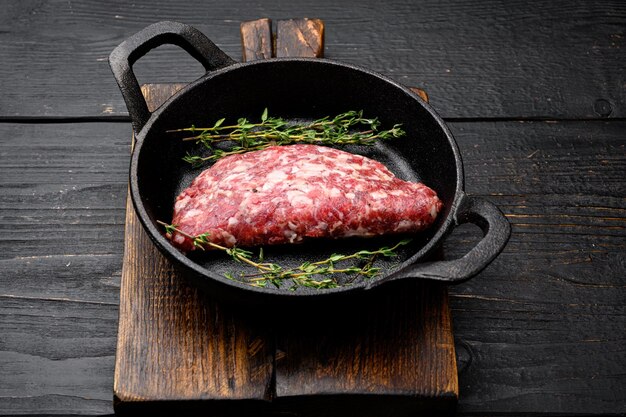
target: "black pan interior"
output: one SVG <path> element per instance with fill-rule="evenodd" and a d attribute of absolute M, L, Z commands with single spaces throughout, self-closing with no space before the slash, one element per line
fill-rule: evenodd
<path fill-rule="evenodd" d="M 268 108 L 270 115 L 295 120 L 310 120 L 326 116 L 332 116 L 350 110 L 363 110 L 365 117 L 378 117 L 384 129 L 400 122 L 408 134 L 404 137 L 370 147 L 352 147 L 343 149 L 381 161 L 400 178 L 413 181 L 421 181 L 436 190 L 446 207 L 435 226 L 428 231 L 413 237 L 412 243 L 404 248 L 396 259 L 377 261 L 384 274 L 397 269 L 400 264 L 421 251 L 448 219 L 457 188 L 462 181 L 457 172 L 454 146 L 439 123 L 415 96 L 374 74 L 327 62 L 289 60 L 260 62 L 236 66 L 214 74 L 192 86 L 165 106 L 140 135 L 140 151 L 137 161 L 137 187 L 150 221 L 155 223 L 158 219 L 170 223 L 174 198 L 206 167 L 195 169 L 181 159 L 188 152 L 195 153 L 201 150 L 194 143 L 181 141 L 180 136 L 165 131 L 182 127 L 211 125 L 220 118 L 226 118 L 226 122 L 234 122 L 241 116 L 257 122 L 264 108 Z M 372 239 L 352 239 L 333 241 L 311 241 L 304 244 L 264 248 L 266 260 L 294 266 L 306 261 L 318 260 L 338 252 L 343 253 L 395 244 L 402 238 L 396 236 Z M 226 272 L 239 272 L 244 270 L 222 253 L 189 254 L 192 260 L 207 269 L 208 275 L 221 277 Z"/>

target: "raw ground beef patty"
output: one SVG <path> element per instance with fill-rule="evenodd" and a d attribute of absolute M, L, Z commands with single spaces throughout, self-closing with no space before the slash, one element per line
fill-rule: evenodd
<path fill-rule="evenodd" d="M 312 145 L 272 146 L 264 150 L 225 157 L 203 172 L 176 199 L 172 224 L 183 232 L 192 236 L 208 232 L 211 242 L 230 247 L 298 243 L 307 238 L 340 238 L 354 236 L 366 237 L 394 233 L 418 232 L 433 224 L 442 204 L 434 191 L 421 183 L 408 182 L 397 178 L 382 164 L 368 158 L 327 147 Z M 194 250 L 192 240 L 175 231 L 170 238 L 175 245 L 185 251 Z"/>

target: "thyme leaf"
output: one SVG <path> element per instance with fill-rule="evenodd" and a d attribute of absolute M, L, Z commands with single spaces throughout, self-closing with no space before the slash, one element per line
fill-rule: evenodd
<path fill-rule="evenodd" d="M 362 111 L 349 111 L 338 115 L 332 118 L 328 116 L 303 124 L 293 124 L 279 117 L 272 117 L 267 114 L 269 109 L 265 108 L 258 123 L 253 123 L 245 118 L 238 119 L 236 124 L 224 125 L 225 118 L 217 120 L 212 127 L 197 127 L 193 125 L 187 128 L 170 130 L 166 132 L 189 132 L 192 136 L 184 137 L 182 141 L 193 141 L 204 146 L 210 155 L 205 156 L 188 154 L 182 159 L 196 167 L 200 166 L 205 162 L 213 161 L 229 155 L 238 154 L 256 150 L 261 150 L 274 145 L 284 145 L 302 143 L 328 145 L 345 145 L 349 144 L 364 145 L 372 145 L 377 140 L 387 140 L 401 137 L 406 134 L 400 124 L 395 124 L 391 129 L 379 131 L 380 121 L 376 118 L 365 118 Z M 229 142 L 231 146 L 230 150 L 216 149 L 215 145 Z"/>
<path fill-rule="evenodd" d="M 288 268 L 276 263 L 264 262 L 263 252 L 260 248 L 259 257 L 255 260 L 252 252 L 236 247 L 230 248 L 211 242 L 208 233 L 193 236 L 182 231 L 175 226 L 161 221 L 156 221 L 165 228 L 166 234 L 178 233 L 192 240 L 194 247 L 203 250 L 210 248 L 219 250 L 227 254 L 236 262 L 247 264 L 255 269 L 255 273 L 245 274 L 239 274 L 238 278 L 252 286 L 263 287 L 270 285 L 280 288 L 285 281 L 290 280 L 293 286 L 288 289 L 294 289 L 298 287 L 306 287 L 320 289 L 336 288 L 340 286 L 336 274 L 344 274 L 371 278 L 380 274 L 381 268 L 372 266 L 377 256 L 392 257 L 397 256 L 397 249 L 411 242 L 411 239 L 405 239 L 390 247 L 385 246 L 375 250 L 363 250 L 348 254 L 332 254 L 328 258 L 314 262 L 304 262 L 296 267 Z M 237 279 L 236 273 L 229 272 L 224 274 L 226 278 L 233 280 Z M 364 265 L 352 264 L 345 264 L 349 260 L 367 261 Z M 336 266 L 342 262 L 342 266 Z"/>

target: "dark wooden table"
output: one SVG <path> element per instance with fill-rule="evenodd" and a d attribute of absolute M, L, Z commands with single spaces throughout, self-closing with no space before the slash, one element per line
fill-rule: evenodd
<path fill-rule="evenodd" d="M 374 69 L 407 85 L 425 88 L 433 106 L 448 122 L 464 157 L 467 191 L 499 204 L 513 226 L 513 235 L 504 253 L 477 278 L 449 289 L 461 386 L 458 415 L 594 415 L 626 413 L 626 5 L 623 1 L 558 1 L 554 2 L 446 1 L 277 1 L 269 4 L 236 0 L 227 2 L 107 1 L 28 0 L 7 2 L 0 17 L 0 388 L 0 415 L 112 414 L 112 390 L 124 232 L 130 128 L 125 107 L 106 60 L 114 46 L 149 23 L 169 18 L 196 26 L 234 58 L 240 58 L 239 22 L 266 16 L 275 19 L 303 16 L 323 18 L 327 28 L 325 56 Z M 201 66 L 174 47 L 162 47 L 135 66 L 141 82 L 191 81 L 202 73 Z M 467 226 L 456 231 L 445 243 L 445 254 L 461 256 L 478 238 L 477 229 Z"/>

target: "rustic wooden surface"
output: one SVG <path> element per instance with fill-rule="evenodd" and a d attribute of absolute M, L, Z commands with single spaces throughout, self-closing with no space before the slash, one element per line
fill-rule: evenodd
<path fill-rule="evenodd" d="M 143 230 L 129 200 L 127 204 L 124 259 L 121 285 L 119 327 L 114 386 L 117 412 L 122 413 L 149 409 L 160 410 L 162 400 L 194 401 L 194 407 L 203 412 L 260 410 L 290 412 L 312 415 L 342 415 L 347 410 L 364 415 L 409 415 L 418 410 L 454 410 L 458 397 L 458 380 L 447 292 L 445 286 L 410 283 L 380 292 L 360 320 L 324 320 L 318 314 L 306 319 L 301 312 L 295 320 L 283 319 L 269 327 L 267 321 L 254 321 L 191 289 L 183 274 L 175 270 L 153 245 Z M 323 24 L 318 20 L 292 19 L 277 22 L 276 44 L 281 46 L 283 56 L 311 56 L 310 44 L 322 45 Z M 265 44 L 248 34 L 270 22 L 266 19 L 244 23 L 241 28 L 244 52 L 257 60 L 264 55 Z M 183 84 L 151 84 L 141 88 L 151 111 L 181 88 Z"/>
<path fill-rule="evenodd" d="M 273 50 L 274 50 L 271 24 L 271 20 L 267 18 L 263 18 L 250 21 L 242 22 L 240 28 L 242 44 L 242 55 L 243 61 L 252 61 L 260 59 L 268 59 L 274 56 Z"/>
<path fill-rule="evenodd" d="M 270 399 L 273 356 L 273 341 L 264 324 L 239 315 L 235 309 L 224 306 L 189 283 L 154 246 L 144 231 L 129 200 L 127 204 L 124 259 L 121 284 L 119 327 L 114 384 L 116 410 L 122 413 L 127 411 L 136 412 L 139 407 L 129 409 L 128 405 L 150 405 L 153 413 L 163 406 L 148 403 L 166 400 L 198 400 L 218 402 L 228 400 L 234 406 L 238 398 L 258 402 L 257 408 Z M 205 406 L 211 411 L 222 405 Z"/>
<path fill-rule="evenodd" d="M 240 55 L 239 22 L 265 16 L 280 19 L 306 15 L 322 18 L 327 28 L 325 56 L 374 68 L 406 84 L 422 86 L 431 94 L 433 107 L 447 117 L 465 162 L 467 192 L 498 203 L 513 225 L 513 235 L 504 253 L 475 279 L 449 289 L 459 373 L 460 395 L 457 415 L 618 415 L 626 413 L 626 298 L 626 179 L 623 67 L 624 2 L 426 2 L 327 2 L 222 3 L 191 1 L 175 5 L 165 2 L 30 1 L 5 4 L 0 33 L 0 88 L 0 263 L 0 415 L 100 415 L 113 413 L 112 397 L 127 188 L 130 124 L 106 62 L 107 54 L 123 39 L 157 19 L 175 19 L 196 25 L 235 58 Z M 202 71 L 190 58 L 179 65 L 164 65 L 182 57 L 177 50 L 165 48 L 140 68 L 140 81 L 186 81 Z M 444 245 L 446 256 L 459 256 L 478 234 L 470 227 L 455 232 Z"/>
<path fill-rule="evenodd" d="M 458 395 L 457 371 L 446 287 L 438 285 L 410 282 L 383 289 L 358 308 L 348 311 L 349 318 L 337 317 L 333 314 L 306 320 L 300 318 L 289 320 L 281 327 L 276 339 L 276 402 L 301 415 L 348 415 L 371 416 L 415 415 L 418 411 L 454 411 Z"/>
<path fill-rule="evenodd" d="M 0 35 L 0 62 L 12 64 L 0 66 L 0 116 L 5 118 L 38 117 L 113 117 L 127 114 L 120 92 L 111 78 L 107 58 L 113 47 L 148 24 L 165 19 L 181 21 L 197 27 L 232 57 L 241 57 L 239 34 L 240 22 L 267 16 L 275 20 L 306 16 L 322 19 L 332 35 L 326 37 L 326 57 L 364 66 L 390 76 L 407 85 L 423 87 L 433 98 L 433 104 L 444 117 L 457 118 L 617 118 L 626 116 L 623 74 L 626 4 L 621 0 L 600 0 L 519 1 L 512 4 L 496 0 L 474 1 L 453 0 L 387 1 L 284 0 L 252 3 L 246 0 L 216 1 L 193 0 L 172 2 L 168 0 L 109 1 L 24 0 L 11 2 L 3 11 Z M 188 81 L 202 73 L 202 67 L 175 47 L 166 47 L 138 64 L 140 83 Z"/>
<path fill-rule="evenodd" d="M 619 413 L 626 411 L 626 398 L 624 394 L 626 355 L 624 345 L 626 268 L 623 255 L 626 248 L 625 156 L 626 122 L 585 121 L 579 122 L 457 122 L 449 124 L 464 157 L 468 193 L 490 199 L 501 207 L 513 225 L 513 234 L 503 254 L 477 278 L 449 289 L 459 370 L 459 414 L 485 415 L 545 413 L 564 415 Z M 104 414 L 112 412 L 112 394 L 127 188 L 130 124 L 126 123 L 0 123 L 3 156 L 0 165 L 1 208 L 0 272 L 0 414 Z M 451 257 L 460 255 L 478 233 L 472 228 L 462 228 L 445 243 L 445 253 Z"/>
<path fill-rule="evenodd" d="M 116 412 L 133 414 L 140 410 L 153 414 L 157 411 L 164 412 L 163 405 L 149 402 L 173 400 L 191 400 L 212 402 L 212 411 L 222 406 L 214 403 L 224 400 L 245 399 L 263 408 L 271 393 L 273 341 L 265 325 L 240 316 L 235 309 L 222 306 L 205 293 L 194 288 L 153 245 L 140 224 L 129 197 L 127 201 L 125 228 L 125 245 L 121 283 L 119 325 L 114 384 Z M 183 84 L 143 86 L 142 90 L 152 111 L 184 85 Z"/>
<path fill-rule="evenodd" d="M 279 57 L 290 57 L 294 56 L 305 57 L 315 57 L 319 58 L 324 56 L 324 25 L 321 19 L 307 18 L 280 20 L 277 22 L 275 51 L 274 56 Z"/>

